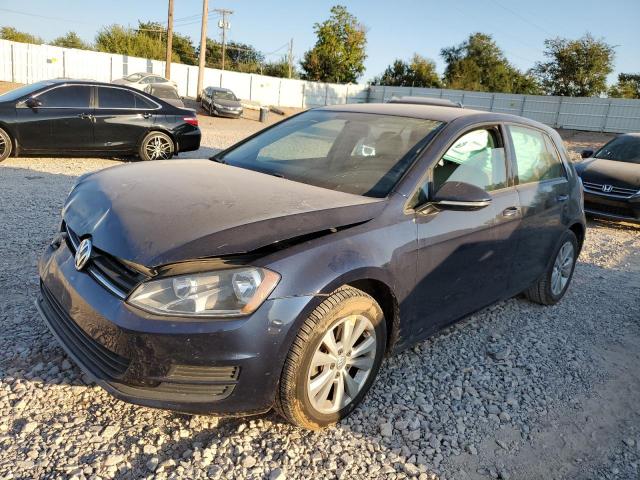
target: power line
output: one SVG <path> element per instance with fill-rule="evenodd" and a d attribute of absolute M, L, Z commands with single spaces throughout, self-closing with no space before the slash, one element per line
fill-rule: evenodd
<path fill-rule="evenodd" d="M 95 23 L 89 22 L 76 20 L 72 20 L 67 18 L 54 17 L 36 14 L 19 11 L 10 9 L 0 8 L 0 11 L 8 12 L 10 13 L 28 16 L 32 17 L 36 17 L 50 20 L 66 22 L 71 23 L 89 24 L 93 25 Z"/>
<path fill-rule="evenodd" d="M 505 6 L 496 0 L 493 0 L 494 3 L 506 11 L 525 22 L 549 35 L 553 36 L 555 35 L 548 30 L 536 23 L 521 15 L 517 12 L 508 7 Z"/>

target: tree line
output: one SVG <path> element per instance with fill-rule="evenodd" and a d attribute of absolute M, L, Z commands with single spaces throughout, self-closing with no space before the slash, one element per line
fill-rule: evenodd
<path fill-rule="evenodd" d="M 537 62 L 529 71 L 522 71 L 514 66 L 489 34 L 477 32 L 458 45 L 442 48 L 440 54 L 445 64 L 443 76 L 438 75 L 434 61 L 416 53 L 409 59 L 395 59 L 382 73 L 370 81 L 377 85 L 445 88 L 486 92 L 572 96 L 607 96 L 622 98 L 640 98 L 640 73 L 620 73 L 616 85 L 607 86 L 607 77 L 614 69 L 615 47 L 587 33 L 579 39 L 552 38 L 545 40 L 543 55 L 546 60 Z M 367 29 L 345 6 L 337 5 L 331 8 L 329 18 L 313 27 L 317 38 L 314 46 L 306 52 L 299 64 L 301 70 L 293 69 L 294 78 L 335 83 L 354 83 L 363 76 L 366 57 Z M 139 22 L 138 28 L 129 28 L 118 25 L 104 26 L 97 34 L 93 46 L 83 42 L 74 31 L 55 39 L 50 44 L 69 48 L 92 49 L 99 51 L 161 60 L 165 58 L 166 29 L 158 22 Z M 283 57 L 276 61 L 267 61 L 264 54 L 251 45 L 234 41 L 226 43 L 225 66 L 230 70 L 281 77 L 289 76 L 288 58 Z M 198 50 L 189 37 L 174 32 L 172 54 L 173 61 L 191 65 L 197 64 Z M 218 41 L 208 38 L 206 44 L 206 66 L 216 68 L 222 64 L 222 45 Z M 45 43 L 39 37 L 4 26 L 0 31 L 0 38 L 29 43 Z"/>

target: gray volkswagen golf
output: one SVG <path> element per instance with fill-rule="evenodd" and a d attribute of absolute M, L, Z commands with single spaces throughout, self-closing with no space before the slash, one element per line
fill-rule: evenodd
<path fill-rule="evenodd" d="M 558 133 L 541 124 L 519 117 L 444 106 L 397 104 L 367 104 L 326 107 L 307 111 L 261 131 L 208 160 L 165 161 L 118 166 L 80 177 L 65 203 L 61 231 L 48 246 L 40 262 L 41 294 L 36 302 L 42 316 L 71 357 L 103 387 L 118 398 L 138 404 L 184 412 L 235 415 L 263 412 L 273 408 L 295 425 L 317 429 L 340 420 L 356 408 L 374 382 L 384 356 L 403 349 L 470 313 L 523 292 L 530 301 L 552 306 L 567 291 L 586 232 L 581 187 Z"/>

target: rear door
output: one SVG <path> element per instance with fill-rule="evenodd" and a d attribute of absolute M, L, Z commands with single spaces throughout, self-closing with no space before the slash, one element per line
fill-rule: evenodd
<path fill-rule="evenodd" d="M 487 191 L 493 200 L 489 206 L 473 211 L 435 209 L 424 214 L 416 214 L 418 238 L 418 280 L 414 295 L 417 317 L 414 331 L 417 337 L 424 337 L 440 327 L 506 296 L 509 290 L 511 263 L 517 248 L 513 238 L 520 221 L 518 195 L 514 187 L 506 154 L 503 129 L 498 124 L 468 131 L 458 138 L 431 170 L 431 181 L 425 188 L 435 194 L 446 181 L 458 181 L 473 184 Z"/>
<path fill-rule="evenodd" d="M 568 213 L 569 185 L 565 169 L 558 152 L 550 137 L 543 131 L 520 125 L 508 125 L 510 147 L 513 155 L 517 186 L 522 212 L 522 222 L 518 232 L 518 251 L 513 263 L 513 285 L 522 290 L 528 287 L 542 275 L 553 253 L 557 241 L 566 228 L 563 219 Z"/>
<path fill-rule="evenodd" d="M 95 113 L 95 133 L 96 145 L 102 150 L 120 152 L 136 152 L 139 143 L 155 122 L 156 113 L 161 108 L 158 104 L 140 94 L 124 88 L 102 86 L 98 86 Z"/>
<path fill-rule="evenodd" d="M 33 96 L 42 103 L 39 107 L 29 108 L 24 102 L 19 103 L 16 109 L 18 120 L 17 134 L 20 147 L 26 150 L 48 152 L 76 151 L 91 150 L 94 145 L 94 137 L 93 108 L 91 102 L 92 85 L 60 85 Z"/>

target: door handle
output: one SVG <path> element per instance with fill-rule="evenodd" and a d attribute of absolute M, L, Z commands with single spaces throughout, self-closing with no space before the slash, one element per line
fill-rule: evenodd
<path fill-rule="evenodd" d="M 151 117 L 153 115 L 150 113 L 144 113 L 142 114 L 143 118 L 147 119 Z"/>
<path fill-rule="evenodd" d="M 558 202 L 563 202 L 568 200 L 569 199 L 569 195 L 565 194 L 561 194 L 556 197 Z"/>
<path fill-rule="evenodd" d="M 93 122 L 95 121 L 95 117 L 91 114 L 81 113 L 82 114 L 78 114 L 78 117 L 82 119 L 86 119 L 91 121 Z"/>
<path fill-rule="evenodd" d="M 519 208 L 514 206 L 510 207 L 509 207 L 503 210 L 502 215 L 506 217 L 516 216 L 519 212 Z"/>

